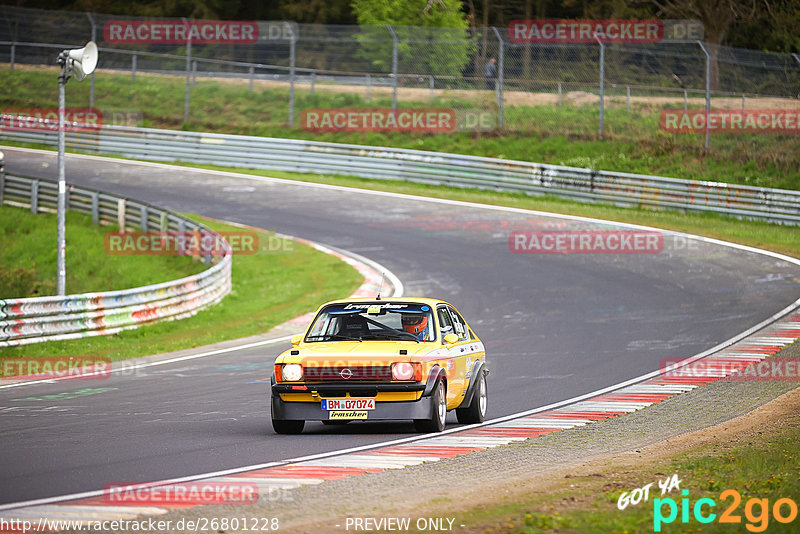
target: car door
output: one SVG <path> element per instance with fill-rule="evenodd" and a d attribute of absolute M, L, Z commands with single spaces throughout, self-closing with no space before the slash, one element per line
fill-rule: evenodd
<path fill-rule="evenodd" d="M 437 308 L 437 315 L 439 320 L 441 341 L 447 348 L 448 355 L 447 368 L 448 385 L 447 392 L 448 409 L 460 404 L 461 398 L 464 394 L 466 385 L 465 376 L 471 363 L 467 361 L 468 355 L 468 347 L 470 338 L 468 329 L 462 318 L 449 306 L 440 304 Z M 444 342 L 444 336 L 451 333 L 459 337 L 455 344 L 447 346 Z"/>

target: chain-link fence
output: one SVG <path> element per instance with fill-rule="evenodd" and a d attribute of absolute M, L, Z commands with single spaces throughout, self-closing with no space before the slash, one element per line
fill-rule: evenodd
<path fill-rule="evenodd" d="M 214 20 L 209 34 L 187 32 L 188 39 L 176 39 L 176 28 L 205 22 L 180 19 L 151 20 L 86 13 L 37 10 L 4 6 L 0 7 L 0 61 L 10 70 L 54 65 L 59 50 L 81 46 L 90 39 L 99 43 L 101 73 L 124 75 L 130 95 L 145 90 L 141 76 L 160 76 L 175 81 L 171 95 L 176 123 L 187 123 L 209 112 L 192 105 L 192 94 L 207 80 L 246 84 L 248 91 L 259 95 L 268 111 L 260 121 L 311 132 L 392 130 L 442 132 L 483 130 L 542 135 L 635 138 L 664 129 L 664 110 L 703 110 L 722 109 L 797 109 L 800 95 L 800 55 L 779 54 L 717 46 L 699 41 L 664 41 L 655 43 L 553 42 L 521 43 L 511 39 L 507 28 L 462 29 L 385 26 L 343 26 L 245 21 L 236 29 Z M 95 94 L 93 75 L 88 104 L 94 108 L 103 97 Z M 401 110 L 409 110 L 407 129 L 396 125 Z M 141 117 L 146 125 L 148 109 L 141 109 Z"/>

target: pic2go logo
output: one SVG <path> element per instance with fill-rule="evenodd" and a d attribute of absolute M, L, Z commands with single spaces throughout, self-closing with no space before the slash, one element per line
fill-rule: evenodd
<path fill-rule="evenodd" d="M 653 527 L 655 532 L 661 532 L 662 524 L 671 524 L 677 519 L 679 511 L 681 515 L 681 523 L 686 524 L 690 521 L 690 512 L 698 522 L 706 524 L 714 522 L 717 518 L 716 514 L 711 511 L 717 504 L 712 498 L 700 498 L 692 506 L 688 497 L 690 491 L 683 489 L 680 508 L 673 498 L 656 498 L 653 502 L 654 510 Z M 766 530 L 769 524 L 770 512 L 776 521 L 786 524 L 792 522 L 797 518 L 798 512 L 797 504 L 790 498 L 778 498 L 770 509 L 768 498 L 751 498 L 745 503 L 744 514 L 747 521 L 745 527 L 749 532 L 762 532 Z M 736 513 L 742 499 L 740 494 L 737 490 L 729 489 L 722 492 L 719 497 L 722 502 L 731 498 L 732 502 L 719 517 L 718 523 L 742 524 L 742 517 Z M 665 506 L 669 511 L 664 516 Z"/>

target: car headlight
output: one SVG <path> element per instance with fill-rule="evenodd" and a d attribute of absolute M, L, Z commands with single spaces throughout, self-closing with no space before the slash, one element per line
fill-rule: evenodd
<path fill-rule="evenodd" d="M 412 363 L 404 362 L 400 362 L 392 364 L 392 376 L 394 380 L 410 380 L 414 378 L 415 374 L 415 368 Z"/>
<path fill-rule="evenodd" d="M 299 364 L 287 364 L 283 366 L 282 373 L 282 379 L 286 381 L 298 381 L 302 379 L 303 375 L 303 367 Z"/>

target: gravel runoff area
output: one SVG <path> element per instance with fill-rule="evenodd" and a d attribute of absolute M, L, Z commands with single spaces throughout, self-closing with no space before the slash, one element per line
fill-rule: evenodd
<path fill-rule="evenodd" d="M 606 461 L 624 454 L 635 467 L 638 458 L 652 457 L 654 449 L 665 458 L 672 452 L 680 452 L 682 436 L 691 433 L 702 441 L 714 440 L 727 433 L 751 430 L 764 422 L 758 411 L 747 417 L 739 418 L 800 386 L 795 381 L 730 381 L 722 380 L 676 396 L 636 412 L 607 420 L 441 461 L 336 480 L 280 492 L 253 505 L 240 506 L 207 506 L 173 511 L 154 519 L 178 521 L 182 519 L 237 517 L 279 518 L 280 531 L 303 532 L 347 532 L 345 518 L 370 517 L 454 518 L 453 531 L 460 531 L 458 512 L 483 503 L 501 504 L 504 499 L 570 477 L 569 470 L 584 467 L 594 470 L 593 464 L 609 465 Z M 796 342 L 776 355 L 783 357 L 800 357 L 800 342 Z M 738 424 L 722 424 L 737 418 Z M 800 389 L 792 394 L 800 400 Z"/>

